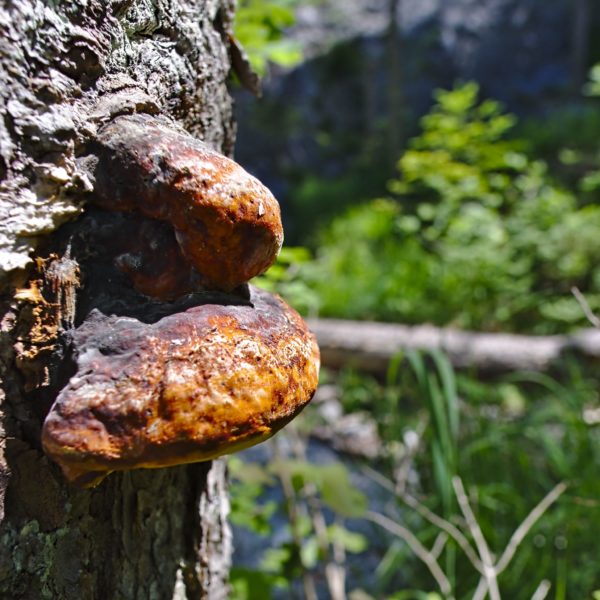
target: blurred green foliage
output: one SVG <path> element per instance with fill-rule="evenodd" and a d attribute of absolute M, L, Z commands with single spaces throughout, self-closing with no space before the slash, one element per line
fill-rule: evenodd
<path fill-rule="evenodd" d="M 515 530 L 539 501 L 557 482 L 566 481 L 570 488 L 541 517 L 522 542 L 507 569 L 498 576 L 503 598 L 528 600 L 542 580 L 550 581 L 555 599 L 585 598 L 600 587 L 600 573 L 597 568 L 597 539 L 600 534 L 600 479 L 596 476 L 600 457 L 600 408 L 597 379 L 577 362 L 567 359 L 564 366 L 568 387 L 545 374 L 522 372 L 484 383 L 467 374 L 456 374 L 444 355 L 411 352 L 392 361 L 385 382 L 346 368 L 337 379 L 345 412 L 368 411 L 377 424 L 384 451 L 373 469 L 406 490 L 426 508 L 465 528 L 452 491 L 452 477 L 462 477 L 478 522 L 496 558 L 502 554 Z M 264 467 L 232 458 L 232 521 L 267 538 L 275 536 L 274 518 L 295 502 L 295 515 L 268 545 L 256 571 L 243 568 L 234 570 L 234 599 L 271 598 L 276 589 L 284 589 L 283 598 L 297 590 L 303 574 L 322 575 L 327 558 L 307 509 L 305 491 L 309 486 L 320 507 L 327 510 L 327 544 L 340 543 L 348 553 L 380 552 L 380 562 L 367 590 L 363 582 L 363 598 L 420 598 L 436 591 L 429 571 L 404 542 L 377 528 L 366 536 L 346 527 L 343 519 L 362 520 L 373 501 L 354 488 L 346 466 L 339 463 L 318 464 L 296 459 L 276 459 Z M 447 541 L 438 559 L 453 586 L 455 599 L 471 599 L 481 574 L 453 542 Z M 441 531 L 406 504 L 399 490 L 395 510 L 386 502 L 389 511 L 429 549 Z M 293 496 L 277 503 L 264 493 L 285 480 L 291 481 Z M 398 574 L 414 591 L 398 589 Z"/>
<path fill-rule="evenodd" d="M 289 211 L 291 219 L 291 238 L 296 242 L 313 243 L 318 240 L 318 228 L 328 222 L 348 209 L 349 206 L 362 204 L 364 199 L 378 195 L 385 187 L 389 174 L 389 165 L 381 160 L 373 164 L 373 155 L 366 157 L 359 157 L 346 167 L 342 176 L 324 179 L 312 173 L 299 174 L 290 199 Z M 381 155 L 381 148 L 373 148 L 372 154 Z"/>
<path fill-rule="evenodd" d="M 593 66 L 589 74 L 589 79 L 584 88 L 584 93 L 589 96 L 596 97 L 600 97 L 600 64 L 596 64 L 598 65 Z"/>
<path fill-rule="evenodd" d="M 278 544 L 271 544 L 261 557 L 259 570 L 235 567 L 232 571 L 232 593 L 230 597 L 234 600 L 269 600 L 276 589 L 290 590 L 303 574 L 318 571 L 320 564 L 326 561 L 331 546 L 342 548 L 344 552 L 359 553 L 365 550 L 368 542 L 364 536 L 345 528 L 344 519 L 360 517 L 365 513 L 367 498 L 351 484 L 347 468 L 339 462 L 319 465 L 303 460 L 288 458 L 277 459 L 265 466 L 246 463 L 235 457 L 230 460 L 232 509 L 231 518 L 233 523 L 266 537 L 274 534 L 273 518 L 277 510 L 287 516 L 288 522 Z M 278 504 L 272 501 L 261 503 L 260 496 L 277 484 L 288 487 L 285 502 Z M 334 521 L 326 524 L 323 510 L 328 510 L 334 517 Z M 315 516 L 324 526 L 318 531 L 314 524 Z"/>
<path fill-rule="evenodd" d="M 398 163 L 398 174 L 389 184 L 389 196 L 347 208 L 327 223 L 318 236 L 315 257 L 303 248 L 285 248 L 276 266 L 259 280 L 260 285 L 281 293 L 303 313 L 355 318 L 450 324 L 477 329 L 553 333 L 590 325 L 570 290 L 578 285 L 594 311 L 600 311 L 600 110 L 592 104 L 562 109 L 554 117 L 520 123 L 493 100 L 478 101 L 478 87 L 472 83 L 436 93 L 434 106 L 421 122 L 422 132 L 410 142 Z M 597 557 L 600 516 L 600 406 L 598 377 L 590 368 L 566 356 L 559 373 L 517 373 L 490 381 L 479 381 L 476 373 L 456 374 L 443 354 L 408 353 L 392 360 L 385 382 L 346 368 L 335 377 L 345 413 L 364 411 L 373 415 L 384 450 L 376 469 L 393 482 L 409 463 L 410 489 L 422 505 L 453 522 L 462 523 L 451 484 L 457 474 L 464 481 L 479 524 L 494 554 L 501 554 L 515 530 L 541 498 L 558 482 L 568 482 L 569 488 L 533 527 L 498 582 L 504 598 L 529 600 L 542 579 L 551 582 L 551 598 L 600 598 L 600 574 Z M 273 517 L 285 507 L 260 500 L 265 491 L 285 476 L 291 479 L 298 503 L 307 485 L 316 490 L 319 503 L 340 518 L 364 518 L 367 500 L 352 488 L 345 466 L 315 465 L 298 459 L 278 461 L 270 467 L 234 469 L 234 520 L 264 536 L 272 533 Z M 374 588 L 356 592 L 356 598 L 440 598 L 429 571 L 404 542 L 377 529 L 366 539 L 343 527 L 336 531 L 330 523 L 328 543 L 342 539 L 349 553 L 384 545 Z M 324 558 L 311 522 L 304 518 L 282 542 L 266 553 L 260 571 L 234 571 L 235 598 L 269 598 L 278 585 L 288 590 L 306 572 L 317 573 Z M 480 576 L 454 542 L 447 542 L 438 558 L 459 600 L 472 598 Z M 330 183 L 308 176 L 299 196 L 310 200 L 339 191 L 339 207 L 355 201 L 355 173 Z M 440 532 L 397 496 L 396 515 L 430 549 Z M 586 93 L 600 95 L 600 71 L 594 70 Z M 413 590 L 398 589 L 398 572 Z"/>
<path fill-rule="evenodd" d="M 449 91 L 437 91 L 434 108 L 422 120 L 422 133 L 412 140 L 398 163 L 399 176 L 388 184 L 392 196 L 351 208 L 331 222 L 320 235 L 315 261 L 301 266 L 298 276 L 318 295 L 320 315 L 400 321 L 408 323 L 430 322 L 486 330 L 510 330 L 550 333 L 585 325 L 585 317 L 570 291 L 572 286 L 581 287 L 594 311 L 600 308 L 600 207 L 595 204 L 580 205 L 575 193 L 556 182 L 544 161 L 529 158 L 524 141 L 508 137 L 516 117 L 503 112 L 499 104 L 493 100 L 478 101 L 478 86 L 471 82 Z"/>
<path fill-rule="evenodd" d="M 391 367 L 385 383 L 348 369 L 341 374 L 342 400 L 349 411 L 366 410 L 372 413 L 387 449 L 388 465 L 376 467 L 392 479 L 407 451 L 407 433 L 422 440 L 414 460 L 413 489 L 425 506 L 457 524 L 462 518 L 448 491 L 452 477 L 459 474 L 470 492 L 476 516 L 484 535 L 496 557 L 503 551 L 515 529 L 551 487 L 561 481 L 569 481 L 569 490 L 539 520 L 520 547 L 511 565 L 498 577 L 503 598 L 529 599 L 542 579 L 551 581 L 554 598 L 585 598 L 600 585 L 600 575 L 594 557 L 600 532 L 600 481 L 596 475 L 600 453 L 600 407 L 597 378 L 575 361 L 565 361 L 566 386 L 545 374 L 520 372 L 485 384 L 466 374 L 456 375 L 444 356 L 413 353 Z M 402 572 L 415 589 L 432 590 L 431 575 L 403 545 L 393 548 L 382 558 L 379 575 L 382 587 L 373 597 L 395 598 L 386 583 L 386 573 Z M 450 565 L 439 559 L 456 588 L 456 598 L 471 599 L 480 575 L 468 560 L 449 543 L 443 551 L 452 555 Z M 419 515 L 403 509 L 402 521 L 429 547 L 439 532 Z"/>
<path fill-rule="evenodd" d="M 305 247 L 290 247 L 284 246 L 281 250 L 276 262 L 265 274 L 253 280 L 253 283 L 270 292 L 281 294 L 298 310 L 307 315 L 313 315 L 318 311 L 319 299 L 316 292 L 311 289 L 298 275 L 300 269 L 311 261 L 311 254 Z"/>
<path fill-rule="evenodd" d="M 529 153 L 545 160 L 548 164 L 553 176 L 568 188 L 576 191 L 580 205 L 597 202 L 597 193 L 600 187 L 600 100 L 600 63 L 590 71 L 590 79 L 584 90 L 587 98 L 558 107 L 543 115 L 527 119 L 517 125 L 514 131 L 515 135 L 526 142 Z"/>
<path fill-rule="evenodd" d="M 286 67 L 296 66 L 302 59 L 302 49 L 298 43 L 284 37 L 284 31 L 295 23 L 294 7 L 298 4 L 298 0 L 270 0 L 266 2 L 259 0 L 240 0 L 237 7 L 233 33 L 248 54 L 252 66 L 258 74 L 262 75 L 266 73 L 269 62 Z"/>

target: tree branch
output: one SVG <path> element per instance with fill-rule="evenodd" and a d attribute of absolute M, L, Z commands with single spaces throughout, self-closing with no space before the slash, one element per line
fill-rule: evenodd
<path fill-rule="evenodd" d="M 393 534 L 404 540 L 414 553 L 426 566 L 435 580 L 442 594 L 449 600 L 453 600 L 451 585 L 447 577 L 440 567 L 434 555 L 425 548 L 412 532 L 384 515 L 372 511 L 368 511 L 365 516 L 369 520 L 376 523 Z"/>
<path fill-rule="evenodd" d="M 508 544 L 496 565 L 496 571 L 498 575 L 506 568 L 512 559 L 518 547 L 536 522 L 567 488 L 567 484 L 561 482 L 554 487 L 532 510 L 515 531 L 511 537 Z"/>
<path fill-rule="evenodd" d="M 463 514 L 476 546 L 482 563 L 484 568 L 483 576 L 485 577 L 491 600 L 500 600 L 500 594 L 497 582 L 497 578 L 493 563 L 493 559 L 486 541 L 470 505 L 461 479 L 456 476 L 452 478 L 452 482 L 459 506 Z"/>
<path fill-rule="evenodd" d="M 409 326 L 398 324 L 324 319 L 308 319 L 308 323 L 311 330 L 316 334 L 321 351 L 322 365 L 336 369 L 350 365 L 359 366 L 361 370 L 377 373 L 385 373 L 391 359 L 399 353 L 411 350 L 425 351 L 444 350 L 454 368 L 474 368 L 482 372 L 497 373 L 525 370 L 544 372 L 561 362 L 565 352 L 572 351 L 583 357 L 600 358 L 600 330 L 590 328 L 571 335 L 539 336 L 493 333 L 480 333 L 450 329 L 437 328 L 429 325 Z"/>

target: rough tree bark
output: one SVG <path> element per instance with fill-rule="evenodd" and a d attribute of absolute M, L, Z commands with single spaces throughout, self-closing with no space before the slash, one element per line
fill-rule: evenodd
<path fill-rule="evenodd" d="M 94 226 L 115 232 L 128 217 L 104 215 L 98 208 L 91 217 L 83 204 L 92 185 L 79 159 L 101 125 L 117 115 L 141 112 L 166 116 L 226 155 L 232 151 L 234 135 L 231 100 L 226 86 L 230 65 L 227 42 L 235 0 L 7 0 L 0 5 L 0 266 L 1 308 L 0 389 L 0 597 L 41 599 L 225 598 L 231 544 L 226 522 L 225 468 L 222 462 L 113 474 L 95 490 L 80 490 L 67 486 L 58 468 L 45 457 L 40 447 L 40 429 L 44 414 L 65 375 L 61 359 L 61 335 L 88 305 L 100 302 L 94 295 L 109 294 L 113 306 L 124 293 L 118 281 L 97 285 L 100 275 L 84 265 L 87 234 Z M 36 289 L 45 300 L 36 304 Z"/>

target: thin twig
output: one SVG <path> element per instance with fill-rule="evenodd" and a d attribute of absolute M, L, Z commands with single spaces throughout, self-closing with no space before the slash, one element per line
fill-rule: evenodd
<path fill-rule="evenodd" d="M 572 287 L 571 292 L 576 299 L 584 313 L 589 322 L 596 328 L 600 328 L 600 318 L 596 315 L 595 315 L 585 297 L 577 287 Z"/>
<path fill-rule="evenodd" d="M 493 560 L 489 548 L 471 507 L 461 479 L 456 476 L 452 478 L 452 482 L 459 506 L 464 516 L 474 541 L 484 568 L 483 576 L 485 577 L 491 600 L 500 600 L 501 597 L 498 586 L 496 572 L 493 565 Z"/>
<path fill-rule="evenodd" d="M 334 564 L 337 570 L 336 571 L 339 583 L 339 587 L 342 591 L 345 599 L 346 590 L 345 592 L 346 574 L 346 551 L 342 541 L 336 538 L 331 542 L 333 553 Z M 335 523 L 339 528 L 342 528 L 344 524 L 344 519 L 340 516 L 336 514 Z"/>
<path fill-rule="evenodd" d="M 407 505 L 414 509 L 432 524 L 438 527 L 450 535 L 456 542 L 463 551 L 473 566 L 482 574 L 484 569 L 482 562 L 478 558 L 468 540 L 456 526 L 450 522 L 438 516 L 421 503 L 415 498 L 407 494 L 402 499 Z"/>
<path fill-rule="evenodd" d="M 467 539 L 455 525 L 435 514 L 415 498 L 406 493 L 400 494 L 392 481 L 366 465 L 362 471 L 377 483 L 394 494 L 428 521 L 446 533 L 456 541 L 472 564 L 482 575 L 474 594 L 473 600 L 483 600 L 489 591 L 491 600 L 501 600 L 497 580 L 498 576 L 510 563 L 517 549 L 534 525 L 567 488 L 567 484 L 563 482 L 556 485 L 530 512 L 511 537 L 499 560 L 494 564 L 492 555 L 471 507 L 461 479 L 456 476 L 452 481 L 457 499 L 480 556 L 479 559 Z M 432 550 L 428 551 L 411 532 L 383 515 L 371 512 L 368 517 L 402 538 L 419 558 L 425 563 L 436 580 L 443 593 L 441 581 L 449 582 L 437 563 L 439 552 L 438 547 L 442 540 L 438 536 Z M 550 588 L 550 583 L 544 580 L 539 585 L 531 600 L 544 600 Z M 435 574 L 435 565 L 443 576 L 440 580 Z"/>
<path fill-rule="evenodd" d="M 544 513 L 559 497 L 567 488 L 567 483 L 561 482 L 554 487 L 532 510 L 515 531 L 511 537 L 504 551 L 496 565 L 496 573 L 499 574 L 506 568 L 512 559 L 517 549 L 529 531 L 537 521 Z"/>
<path fill-rule="evenodd" d="M 426 566 L 435 580 L 442 594 L 449 600 L 453 600 L 451 584 L 434 556 L 428 551 L 414 535 L 411 531 L 384 515 L 373 511 L 368 511 L 365 516 L 369 520 L 373 521 L 393 534 L 404 540 L 414 553 Z"/>
<path fill-rule="evenodd" d="M 449 537 L 447 533 L 442 531 L 437 535 L 433 545 L 430 551 L 431 555 L 437 560 L 441 554 L 444 548 Z"/>
<path fill-rule="evenodd" d="M 483 575 L 483 565 L 477 556 L 470 543 L 461 531 L 453 524 L 434 513 L 415 498 L 407 493 L 397 495 L 399 499 L 415 510 L 424 518 L 432 524 L 450 535 L 463 551 L 474 567 Z M 393 482 L 366 465 L 363 470 L 372 480 L 391 492 L 396 493 Z"/>
<path fill-rule="evenodd" d="M 367 465 L 363 465 L 361 469 L 363 472 L 375 482 L 385 489 L 396 495 L 397 493 L 396 487 L 392 481 L 374 469 Z"/>
<path fill-rule="evenodd" d="M 484 600 L 487 594 L 488 590 L 488 586 L 485 577 L 482 575 L 479 580 L 478 585 L 471 600 Z"/>
<path fill-rule="evenodd" d="M 531 599 L 532 600 L 544 600 L 551 588 L 551 582 L 548 580 L 542 580 L 538 586 Z"/>
<path fill-rule="evenodd" d="M 394 478 L 396 489 L 396 493 L 401 495 L 406 493 L 408 480 L 414 461 L 415 456 L 419 450 L 428 421 L 428 417 L 422 417 L 419 421 L 414 431 L 417 439 L 415 444 L 410 445 L 405 442 L 403 445 L 405 449 L 406 453 L 400 460 L 399 464 L 394 469 Z"/>
<path fill-rule="evenodd" d="M 294 545 L 295 545 L 299 554 L 301 556 L 302 541 L 302 537 L 299 530 L 299 518 L 298 505 L 296 496 L 290 476 L 285 470 L 281 470 L 277 474 L 281 484 L 285 502 L 284 503 L 290 525 Z M 312 574 L 302 563 L 302 580 L 305 600 L 318 600 L 315 581 Z M 282 454 L 278 439 L 273 439 L 272 442 L 273 455 L 276 460 L 282 460 Z"/>
<path fill-rule="evenodd" d="M 331 556 L 330 544 L 327 531 L 327 524 L 319 503 L 317 496 L 317 491 L 314 484 L 305 484 L 303 490 L 309 510 L 310 519 L 316 536 L 320 551 L 325 560 L 325 574 L 331 598 L 331 600 L 346 600 L 345 583 L 345 569 L 343 564 L 338 564 L 335 558 L 331 560 Z"/>
<path fill-rule="evenodd" d="M 327 523 L 320 504 L 316 487 L 314 483 L 306 482 L 302 489 L 312 526 L 315 533 L 319 549 L 325 562 L 324 570 L 331 600 L 346 600 L 345 581 L 346 576 L 345 561 L 345 555 L 339 551 L 337 542 L 330 543 L 327 528 Z M 296 429 L 292 428 L 287 432 L 292 442 L 292 450 L 296 459 L 306 462 L 306 445 Z M 338 561 L 339 556 L 343 556 L 342 560 Z"/>

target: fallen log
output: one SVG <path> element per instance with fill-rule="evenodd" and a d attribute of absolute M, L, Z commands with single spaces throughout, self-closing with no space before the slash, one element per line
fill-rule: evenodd
<path fill-rule="evenodd" d="M 335 369 L 347 366 L 353 366 L 367 372 L 382 373 L 387 369 L 390 360 L 400 352 L 415 350 L 425 351 L 440 350 L 446 353 L 453 366 L 460 369 L 471 368 L 488 373 L 498 373 L 525 370 L 543 372 L 559 364 L 568 353 L 593 359 L 600 359 L 600 329 L 586 329 L 570 335 L 534 336 L 500 333 L 482 333 L 434 327 L 430 325 L 409 326 L 397 324 L 327 319 L 308 319 L 310 329 L 316 334 L 321 351 L 321 365 Z"/>

